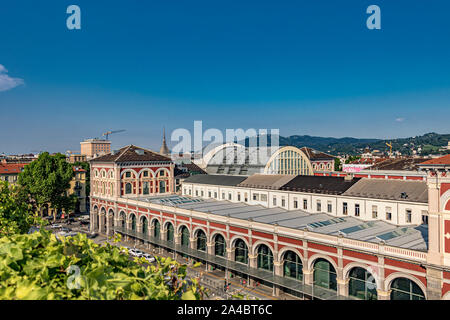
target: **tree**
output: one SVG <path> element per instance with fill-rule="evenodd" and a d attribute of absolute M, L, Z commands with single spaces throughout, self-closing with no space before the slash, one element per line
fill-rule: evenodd
<path fill-rule="evenodd" d="M 16 186 L 10 185 L 6 182 L 0 183 L 0 236 L 8 236 L 19 233 L 25 233 L 29 231 L 30 227 L 36 224 L 43 223 L 33 211 L 31 207 L 22 197 Z"/>
<path fill-rule="evenodd" d="M 41 231 L 25 235 L 16 235 L 0 238 L 0 299 L 41 300 L 76 300 L 85 299 L 106 300 L 149 299 L 172 300 L 198 300 L 203 298 L 204 289 L 198 285 L 198 279 L 186 280 L 186 267 L 169 258 L 157 258 L 157 263 L 145 268 L 141 264 L 145 259 L 141 258 L 130 261 L 127 250 L 107 243 L 101 246 L 95 243 L 82 234 L 76 236 L 59 239 L 48 231 L 41 229 Z"/>
<path fill-rule="evenodd" d="M 345 162 L 345 164 L 348 164 L 361 158 L 361 156 L 349 156 Z"/>
<path fill-rule="evenodd" d="M 341 171 L 341 163 L 340 159 L 336 157 L 334 160 L 334 171 Z"/>
<path fill-rule="evenodd" d="M 67 195 L 67 191 L 70 187 L 70 183 L 74 176 L 72 165 L 66 162 L 66 157 L 60 153 L 50 156 L 48 152 L 44 152 L 34 161 L 24 167 L 24 171 L 19 174 L 18 183 L 23 189 L 23 192 L 28 196 L 29 202 L 40 212 L 43 205 L 48 204 L 50 208 L 54 208 L 54 219 L 56 219 L 56 213 L 61 210 L 69 213 L 74 210 L 76 201 L 75 197 L 71 195 Z"/>

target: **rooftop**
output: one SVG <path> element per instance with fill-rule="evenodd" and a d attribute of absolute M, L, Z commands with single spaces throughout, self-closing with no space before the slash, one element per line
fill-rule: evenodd
<path fill-rule="evenodd" d="M 153 151 L 132 145 L 129 145 L 118 150 L 91 160 L 91 162 L 114 162 L 118 163 L 127 162 L 146 162 L 150 161 L 161 162 L 171 162 L 171 159 Z"/>
<path fill-rule="evenodd" d="M 294 178 L 280 188 L 282 190 L 290 191 L 307 192 L 315 193 L 332 194 L 339 195 L 343 193 L 360 180 L 360 178 L 354 178 L 350 180 L 345 180 L 345 177 L 317 176 L 307 176 L 299 175 Z"/>
<path fill-rule="evenodd" d="M 426 182 L 422 181 L 412 181 L 377 179 L 372 179 L 362 178 L 359 182 L 353 185 L 342 194 L 345 196 L 352 196 L 368 198 L 387 199 L 391 200 L 419 202 L 424 203 L 428 203 L 428 190 Z"/>
<path fill-rule="evenodd" d="M 425 166 L 432 165 L 450 165 L 450 154 L 449 154 L 442 157 L 434 159 L 429 160 L 424 162 L 420 164 L 420 166 L 425 165 Z"/>
<path fill-rule="evenodd" d="M 80 144 L 85 143 L 109 143 L 110 145 L 111 141 L 110 140 L 102 139 L 93 138 L 91 139 L 87 139 L 79 143 L 82 143 Z"/>
<path fill-rule="evenodd" d="M 241 187 L 249 187 L 265 189 L 272 189 L 277 190 L 290 181 L 296 177 L 295 175 L 288 175 L 254 174 L 243 181 L 236 186 Z"/>
<path fill-rule="evenodd" d="M 387 159 L 383 161 L 377 163 L 370 167 L 371 170 L 399 170 L 416 171 L 419 169 L 418 166 L 420 163 L 426 160 L 425 158 L 397 158 L 395 159 Z"/>
<path fill-rule="evenodd" d="M 0 174 L 17 174 L 23 171 L 24 166 L 28 164 L 26 163 L 0 163 Z"/>
<path fill-rule="evenodd" d="M 422 181 L 383 179 L 353 178 L 348 180 L 344 177 L 323 176 L 285 175 L 255 174 L 249 177 L 222 175 L 197 175 L 187 178 L 184 182 L 189 183 L 249 188 L 278 190 L 311 193 L 337 195 L 390 200 L 411 202 L 428 203 L 428 191 L 426 182 Z"/>
<path fill-rule="evenodd" d="M 300 148 L 300 150 L 304 152 L 311 161 L 320 160 L 331 160 L 335 158 L 334 156 L 330 155 L 320 151 L 315 150 L 311 148 L 305 147 Z"/>
<path fill-rule="evenodd" d="M 303 229 L 307 228 L 310 231 L 329 235 L 342 236 L 353 239 L 375 243 L 384 241 L 387 245 L 422 251 L 426 251 L 428 243 L 428 229 L 426 225 L 414 226 L 396 226 L 383 221 L 363 221 L 353 217 L 338 217 L 332 216 L 326 213 L 315 213 L 311 214 L 301 210 L 290 211 L 280 208 L 267 208 L 257 205 L 250 205 L 243 203 L 233 203 L 228 201 L 211 199 L 204 199 L 185 196 L 171 195 L 166 196 L 152 197 L 146 197 L 138 198 L 137 200 L 171 207 L 175 207 L 222 216 L 227 216 L 238 219 L 247 220 L 274 225 L 274 224 L 293 229 Z"/>

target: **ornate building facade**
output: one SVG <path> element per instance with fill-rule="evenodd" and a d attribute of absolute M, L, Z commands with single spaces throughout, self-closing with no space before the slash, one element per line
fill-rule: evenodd
<path fill-rule="evenodd" d="M 128 197 L 124 192 L 120 173 L 115 185 L 122 190 L 113 198 L 106 194 L 97 194 L 91 203 L 91 228 L 110 235 L 115 232 L 123 234 L 127 238 L 147 244 L 151 248 L 172 252 L 175 256 L 179 254 L 204 263 L 207 268 L 213 267 L 224 270 L 227 277 L 247 277 L 250 287 L 256 282 L 273 288 L 273 294 L 278 295 L 282 292 L 294 296 L 310 299 L 366 299 L 393 300 L 450 299 L 450 157 L 445 157 L 422 164 L 421 168 L 427 172 L 428 218 L 418 224 L 403 228 L 383 221 L 376 224 L 362 220 L 358 216 L 346 217 L 335 217 L 326 213 L 326 207 L 320 212 L 303 212 L 300 201 L 298 210 L 288 210 L 281 207 L 267 207 L 222 198 L 221 191 L 204 189 L 205 193 L 210 192 L 209 198 L 192 195 L 175 195 L 139 197 Z M 243 182 L 245 177 L 228 176 L 220 178 L 222 187 L 228 184 L 232 187 Z"/>

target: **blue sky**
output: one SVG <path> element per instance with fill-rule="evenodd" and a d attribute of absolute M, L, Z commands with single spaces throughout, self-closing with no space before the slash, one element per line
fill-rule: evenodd
<path fill-rule="evenodd" d="M 388 138 L 413 136 L 429 132 L 450 133 L 450 28 L 448 24 L 449 1 L 372 1 L 357 0 L 335 1 L 265 1 L 231 0 L 151 1 L 50 0 L 34 1 L 17 0 L 0 3 L 0 72 L 0 153 L 18 153 L 40 150 L 59 151 L 78 150 L 81 139 L 99 136 L 108 129 L 127 129 L 122 133 L 111 136 L 114 148 L 130 143 L 159 150 L 162 127 L 169 133 L 178 127 L 193 130 L 193 120 L 203 120 L 203 128 L 279 128 L 282 136 L 301 134 L 341 137 Z M 82 30 L 72 32 L 66 28 L 66 8 L 72 4 L 80 5 Z M 366 8 L 374 3 L 381 8 L 381 30 L 368 30 Z"/>

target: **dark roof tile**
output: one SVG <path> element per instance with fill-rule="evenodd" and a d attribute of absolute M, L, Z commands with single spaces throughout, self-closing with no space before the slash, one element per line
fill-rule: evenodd
<path fill-rule="evenodd" d="M 105 155 L 91 160 L 93 162 L 114 162 L 118 163 L 125 162 L 146 162 L 150 161 L 161 162 L 171 162 L 171 159 L 160 154 L 146 149 L 131 145 L 119 149 L 118 152 Z"/>
<path fill-rule="evenodd" d="M 317 193 L 332 194 L 340 195 L 348 189 L 354 184 L 360 180 L 360 178 L 354 178 L 351 180 L 347 180 L 343 177 L 317 176 L 313 176 L 299 175 L 281 187 L 280 190 L 292 191 L 307 192 Z"/>

